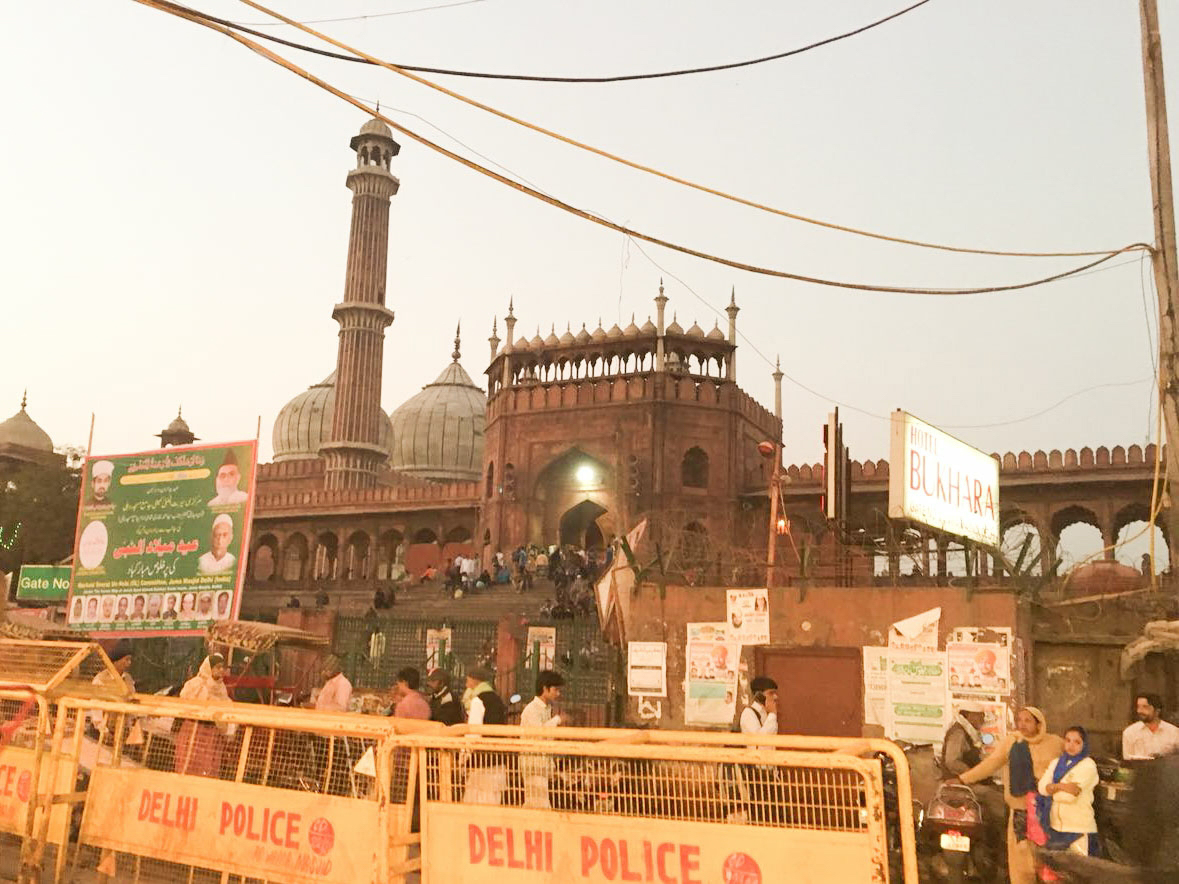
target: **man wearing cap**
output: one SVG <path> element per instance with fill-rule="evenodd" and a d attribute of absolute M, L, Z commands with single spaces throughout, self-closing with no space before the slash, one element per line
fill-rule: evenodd
<path fill-rule="evenodd" d="M 486 753 L 477 750 L 471 753 L 468 764 L 469 769 L 463 795 L 463 802 L 487 805 L 500 805 L 506 785 L 506 769 L 502 756 L 498 753 Z M 485 667 L 476 667 L 467 673 L 467 692 L 471 699 L 468 712 L 468 725 L 506 724 L 506 706 L 492 686 L 493 674 Z"/>
<path fill-rule="evenodd" d="M 447 725 L 461 724 L 464 720 L 462 705 L 454 696 L 451 690 L 451 677 L 449 673 L 441 669 L 436 668 L 429 673 L 426 684 L 429 692 L 429 699 L 431 712 L 430 719 Z"/>
<path fill-rule="evenodd" d="M 204 575 L 220 574 L 232 570 L 236 562 L 236 558 L 228 549 L 233 537 L 233 522 L 230 515 L 223 513 L 214 518 L 211 534 L 211 547 L 209 551 L 201 555 L 198 560 L 198 573 Z"/>
<path fill-rule="evenodd" d="M 982 745 L 981 728 L 984 721 L 984 710 L 980 703 L 964 702 L 957 706 L 958 711 L 943 738 L 943 750 L 940 765 L 945 778 L 958 776 L 980 763 L 982 759 Z"/>
<path fill-rule="evenodd" d="M 222 465 L 218 468 L 215 478 L 216 496 L 209 501 L 208 506 L 213 507 L 229 506 L 240 504 L 246 501 L 248 496 L 246 492 L 239 489 L 240 471 L 233 449 L 227 449 Z"/>
<path fill-rule="evenodd" d="M 94 463 L 91 468 L 91 490 L 87 502 L 87 506 L 94 506 L 105 507 L 113 505 L 108 495 L 111 486 L 114 467 L 113 462 L 106 460 L 101 460 Z"/>

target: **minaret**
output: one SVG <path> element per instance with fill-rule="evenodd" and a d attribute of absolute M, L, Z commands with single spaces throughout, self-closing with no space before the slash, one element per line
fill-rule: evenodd
<path fill-rule="evenodd" d="M 494 361 L 498 352 L 500 340 L 497 334 L 497 317 L 493 316 L 493 324 L 492 333 L 488 340 L 490 348 L 490 361 Z"/>
<path fill-rule="evenodd" d="M 505 318 L 506 335 L 504 345 L 504 351 L 505 355 L 501 385 L 505 389 L 511 384 L 512 374 L 511 360 L 510 356 L 514 350 L 514 331 L 517 319 L 514 315 L 514 299 L 510 296 L 508 313 Z"/>
<path fill-rule="evenodd" d="M 731 300 L 726 310 L 729 320 L 728 343 L 735 347 L 737 342 L 736 335 L 736 319 L 740 308 L 735 303 L 735 285 L 731 293 Z M 735 348 L 729 357 L 729 363 L 728 380 L 735 383 L 736 379 L 736 351 Z"/>
<path fill-rule="evenodd" d="M 781 426 L 782 420 L 782 380 L 784 376 L 780 368 L 780 357 L 776 357 L 775 371 L 772 376 L 774 381 L 774 386 L 775 392 L 774 396 L 775 406 L 775 415 Z"/>
<path fill-rule="evenodd" d="M 325 486 L 330 490 L 369 488 L 376 484 L 377 471 L 388 455 L 379 445 L 381 422 L 388 420 L 380 408 L 384 331 L 392 322 L 395 314 L 385 306 L 390 198 L 398 192 L 399 180 L 390 173 L 390 162 L 400 149 L 387 125 L 375 118 L 365 123 L 349 144 L 357 155 L 357 166 L 348 173 L 346 183 L 353 195 L 344 297 L 333 309 L 333 317 L 340 325 L 334 408 L 330 439 L 319 451 L 325 459 Z"/>
<path fill-rule="evenodd" d="M 655 369 L 658 373 L 664 371 L 665 363 L 664 335 L 665 331 L 665 309 L 668 299 L 665 295 L 663 281 L 661 277 L 659 287 L 659 294 L 655 299 L 657 310 L 657 343 Z"/>

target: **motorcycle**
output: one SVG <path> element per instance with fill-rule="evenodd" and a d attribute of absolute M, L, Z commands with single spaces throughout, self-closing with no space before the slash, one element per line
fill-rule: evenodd
<path fill-rule="evenodd" d="M 986 834 L 982 807 L 969 786 L 959 784 L 941 783 L 925 811 L 922 826 L 923 839 L 928 843 L 935 841 L 945 868 L 945 880 L 951 884 L 962 884 L 974 880 L 989 881 L 994 872 L 985 842 Z"/>

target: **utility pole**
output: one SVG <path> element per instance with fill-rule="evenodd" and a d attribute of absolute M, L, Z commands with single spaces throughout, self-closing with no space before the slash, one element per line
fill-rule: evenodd
<path fill-rule="evenodd" d="M 1179 329 L 1176 325 L 1176 300 L 1179 295 L 1179 266 L 1176 255 L 1176 237 L 1169 140 L 1157 0 L 1140 0 L 1140 6 L 1148 145 L 1155 237 L 1152 260 L 1159 303 L 1159 373 L 1160 407 L 1165 425 L 1167 482 L 1167 518 L 1171 543 L 1179 542 L 1179 463 Z M 1168 549 L 1172 563 L 1177 559 L 1176 550 Z"/>

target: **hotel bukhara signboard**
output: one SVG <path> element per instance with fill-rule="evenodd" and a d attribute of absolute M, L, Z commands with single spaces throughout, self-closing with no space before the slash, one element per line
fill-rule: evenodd
<path fill-rule="evenodd" d="M 890 518 L 907 519 L 921 523 L 934 529 L 991 546 L 999 544 L 999 464 L 993 457 L 898 409 L 891 415 L 890 473 L 888 514 Z"/>

